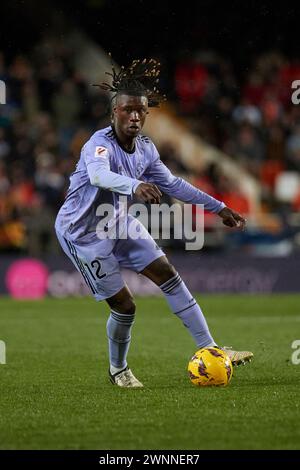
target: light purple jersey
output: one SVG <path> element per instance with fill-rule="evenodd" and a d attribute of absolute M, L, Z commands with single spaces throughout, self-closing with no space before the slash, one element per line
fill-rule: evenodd
<path fill-rule="evenodd" d="M 85 242 L 93 241 L 96 236 L 96 227 L 100 220 L 96 212 L 99 205 L 106 203 L 114 205 L 114 218 L 117 220 L 121 218 L 121 211 L 119 201 L 119 195 L 125 195 L 132 198 L 137 186 L 142 182 L 150 182 L 156 184 L 160 190 L 170 196 L 187 203 L 202 204 L 208 210 L 212 212 L 219 212 L 225 205 L 207 194 L 199 190 L 181 178 L 174 176 L 170 171 L 161 161 L 156 147 L 148 137 L 138 136 L 135 142 L 135 147 L 132 152 L 126 151 L 118 142 L 112 126 L 96 131 L 82 148 L 81 155 L 74 172 L 70 177 L 70 184 L 65 201 L 57 216 L 55 227 L 62 235 L 66 234 L 74 240 L 83 238 Z"/>

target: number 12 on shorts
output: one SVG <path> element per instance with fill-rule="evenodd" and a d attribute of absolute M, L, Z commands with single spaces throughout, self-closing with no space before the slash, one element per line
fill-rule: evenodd
<path fill-rule="evenodd" d="M 104 278 L 107 274 L 107 273 L 100 274 L 101 270 L 101 263 L 97 258 L 90 263 L 91 267 L 86 263 L 83 263 L 84 265 L 88 270 L 93 279 L 95 280 Z"/>

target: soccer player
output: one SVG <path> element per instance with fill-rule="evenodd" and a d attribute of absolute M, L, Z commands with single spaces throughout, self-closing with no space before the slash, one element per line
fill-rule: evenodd
<path fill-rule="evenodd" d="M 160 63 L 151 60 L 135 61 L 127 68 L 122 67 L 119 73 L 112 69 L 112 85 L 105 83 L 99 86 L 113 92 L 112 125 L 94 133 L 83 147 L 75 170 L 70 177 L 70 184 L 65 201 L 57 216 L 55 227 L 60 244 L 82 275 L 97 301 L 106 300 L 111 310 L 107 323 L 107 333 L 109 349 L 109 376 L 112 383 L 122 387 L 143 387 L 142 383 L 135 377 L 127 364 L 127 354 L 130 346 L 132 326 L 135 318 L 135 306 L 133 296 L 124 282 L 120 271 L 121 267 L 128 268 L 147 277 L 161 289 L 171 310 L 182 322 L 193 337 L 198 349 L 216 345 L 200 307 L 173 266 L 142 224 L 123 210 L 120 196 L 131 199 L 134 195 L 143 202 L 159 204 L 163 192 L 184 202 L 204 205 L 205 209 L 219 215 L 226 226 L 244 228 L 246 220 L 232 209 L 178 177 L 174 176 L 161 161 L 157 149 L 150 139 L 140 135 L 149 107 L 158 105 L 164 99 L 156 89 Z M 234 365 L 249 361 L 254 354 L 250 352 L 225 349 Z M 102 228 L 98 222 L 104 218 L 100 208 L 109 203 L 113 208 L 113 213 L 109 221 Z M 134 223 L 140 232 L 142 237 L 131 237 L 130 227 Z M 109 234 L 118 232 L 117 238 Z"/>

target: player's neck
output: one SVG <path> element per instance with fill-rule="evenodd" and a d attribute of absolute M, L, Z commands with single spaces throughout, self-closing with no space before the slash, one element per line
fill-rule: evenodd
<path fill-rule="evenodd" d="M 113 125 L 112 127 L 113 131 L 117 141 L 121 148 L 126 151 L 130 153 L 133 153 L 135 149 L 135 142 L 136 138 L 134 137 L 130 137 L 123 134 L 116 130 L 116 129 Z"/>

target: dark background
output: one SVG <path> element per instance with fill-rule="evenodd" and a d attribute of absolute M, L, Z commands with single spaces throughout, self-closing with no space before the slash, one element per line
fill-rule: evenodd
<path fill-rule="evenodd" d="M 35 42 L 55 28 L 56 33 L 62 37 L 66 34 L 66 26 L 61 16 L 66 16 L 71 27 L 83 29 L 107 51 L 110 51 L 117 62 L 123 63 L 135 57 L 152 55 L 166 57 L 169 71 L 179 55 L 186 56 L 197 49 L 207 49 L 214 50 L 231 59 L 236 70 L 240 74 L 246 73 L 252 58 L 260 52 L 271 50 L 279 50 L 290 58 L 296 57 L 299 50 L 299 40 L 298 36 L 300 7 L 298 2 L 283 2 L 231 1 L 223 2 L 206 0 L 182 2 L 177 5 L 169 1 L 125 0 L 89 0 L 85 2 L 61 1 L 46 1 L 40 2 L 29 0 L 23 1 L 0 2 L 1 27 L 0 32 L 0 39 L 5 48 L 8 58 L 19 52 L 29 52 Z"/>

